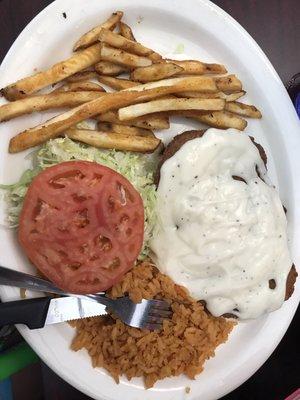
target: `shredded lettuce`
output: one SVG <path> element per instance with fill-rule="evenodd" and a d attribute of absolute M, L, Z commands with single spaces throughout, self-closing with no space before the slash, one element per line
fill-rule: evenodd
<path fill-rule="evenodd" d="M 35 176 L 47 167 L 66 161 L 77 160 L 82 160 L 96 162 L 111 168 L 126 177 L 133 185 L 140 194 L 144 202 L 145 214 L 145 221 L 144 244 L 140 257 L 142 259 L 148 255 L 149 251 L 149 240 L 151 239 L 156 220 L 155 206 L 156 202 L 156 192 L 153 180 L 153 174 L 157 164 L 157 155 L 148 155 L 112 150 L 101 150 L 94 147 L 79 143 L 66 137 L 47 141 L 38 151 L 31 153 L 32 161 L 32 168 L 25 171 L 18 182 L 12 185 L 0 185 L 0 188 L 7 190 L 8 212 L 8 222 L 10 227 L 17 227 L 19 215 L 28 187 Z"/>

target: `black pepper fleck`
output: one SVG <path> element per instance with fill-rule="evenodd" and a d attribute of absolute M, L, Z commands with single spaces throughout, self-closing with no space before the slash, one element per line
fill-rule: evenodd
<path fill-rule="evenodd" d="M 64 19 L 68 18 L 67 17 L 67 16 L 66 12 L 63 12 L 62 14 Z"/>

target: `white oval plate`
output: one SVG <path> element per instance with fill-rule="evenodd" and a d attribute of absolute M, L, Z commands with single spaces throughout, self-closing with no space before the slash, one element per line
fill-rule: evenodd
<path fill-rule="evenodd" d="M 26 27 L 11 48 L 0 69 L 0 88 L 32 72 L 36 69 L 42 69 L 70 55 L 72 45 L 80 35 L 107 17 L 113 11 L 122 9 L 125 13 L 125 21 L 131 25 L 138 40 L 166 56 L 201 59 L 207 61 L 224 63 L 230 72 L 236 73 L 241 79 L 247 92 L 247 101 L 255 103 L 263 112 L 263 121 L 250 121 L 246 132 L 253 135 L 266 149 L 269 159 L 269 171 L 274 183 L 279 184 L 281 197 L 288 210 L 290 244 L 296 266 L 300 264 L 300 246 L 296 246 L 296 239 L 300 237 L 300 209 L 294 206 L 300 203 L 300 146 L 299 121 L 281 81 L 263 52 L 242 27 L 222 10 L 207 0 L 153 0 L 146 2 L 135 0 L 88 0 L 56 0 L 44 10 Z M 162 380 L 153 389 L 145 391 L 141 379 L 127 380 L 123 378 L 118 386 L 103 369 L 93 369 L 86 351 L 72 352 L 69 347 L 74 331 L 66 324 L 47 327 L 41 330 L 31 331 L 24 327 L 18 327 L 23 336 L 44 361 L 59 375 L 78 389 L 95 399 L 116 400 L 120 399 L 129 400 L 140 399 L 149 400 L 216 399 L 226 394 L 244 382 L 264 363 L 278 344 L 287 329 L 299 302 L 300 292 L 298 282 L 294 295 L 280 310 L 256 320 L 239 324 L 234 330 L 228 342 L 217 349 L 215 357 L 206 363 L 204 372 L 192 381 L 183 376 Z M 20 118 L 0 126 L 0 183 L 14 182 L 29 163 L 24 158 L 26 154 L 8 155 L 7 148 L 9 138 L 23 129 L 37 124 L 53 115 L 49 112 Z M 0 231 L 0 264 L 23 271 L 33 271 L 17 245 L 15 233 L 1 226 Z M 19 290 L 0 286 L 1 297 L 4 301 L 18 298 Z M 193 125 L 178 120 L 172 127 L 172 134 L 177 133 Z M 184 54 L 175 54 L 178 49 L 184 49 Z M 190 393 L 186 394 L 185 387 L 190 387 Z M 1 206 L 1 217 L 3 221 L 4 212 Z M 64 20 L 63 11 L 68 16 Z"/>

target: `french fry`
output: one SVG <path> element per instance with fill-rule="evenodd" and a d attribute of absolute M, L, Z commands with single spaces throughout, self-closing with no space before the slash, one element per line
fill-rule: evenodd
<path fill-rule="evenodd" d="M 102 61 L 103 60 L 112 62 L 116 64 L 122 65 L 128 68 L 133 68 L 147 66 L 152 64 L 152 61 L 148 58 L 141 56 L 129 53 L 123 50 L 111 47 L 104 43 L 101 43 L 101 48 L 100 53 Z"/>
<path fill-rule="evenodd" d="M 119 133 L 95 131 L 91 130 L 85 130 L 71 129 L 66 131 L 66 135 L 70 138 L 87 144 L 98 148 L 113 149 L 127 151 L 139 152 L 146 153 L 153 152 L 159 145 L 161 141 L 157 138 L 153 136 L 136 136 L 123 134 Z"/>
<path fill-rule="evenodd" d="M 40 144 L 52 138 L 59 136 L 64 131 L 77 123 L 96 115 L 104 113 L 113 109 L 117 109 L 125 106 L 143 101 L 148 101 L 152 99 L 174 93 L 182 87 L 179 85 L 172 85 L 174 86 L 157 87 L 152 89 L 139 91 L 127 89 L 120 92 L 110 93 L 106 93 L 101 97 L 77 107 L 71 110 L 57 116 L 33 128 L 23 131 L 11 139 L 9 145 L 9 152 L 14 153 L 21 151 Z"/>
<path fill-rule="evenodd" d="M 176 97 L 172 99 L 164 99 L 154 100 L 144 103 L 132 105 L 119 109 L 118 114 L 120 120 L 123 121 L 130 120 L 144 115 L 153 113 L 161 111 L 184 110 L 203 110 L 207 111 L 214 110 L 224 110 L 225 101 L 221 99 L 206 99 L 184 98 L 176 98 Z"/>
<path fill-rule="evenodd" d="M 2 89 L 2 92 L 6 99 L 10 100 L 10 101 L 22 98 L 34 93 L 43 88 L 61 81 L 74 74 L 97 63 L 101 58 L 101 44 L 96 44 L 75 54 L 67 60 L 57 63 L 47 70 L 22 79 Z"/>
<path fill-rule="evenodd" d="M 7 121 L 14 118 L 27 114 L 34 112 L 67 107 L 75 107 L 93 100 L 98 98 L 102 95 L 107 94 L 104 92 L 87 92 L 59 92 L 53 93 L 37 96 L 33 96 L 23 99 L 8 103 L 0 106 L 0 122 Z"/>
<path fill-rule="evenodd" d="M 97 73 L 98 74 L 102 75 L 115 76 L 122 74 L 120 73 L 128 72 L 129 69 L 124 66 L 119 65 L 109 61 L 101 61 L 95 65 L 95 69 Z"/>
<path fill-rule="evenodd" d="M 124 37 L 107 29 L 101 29 L 98 40 L 102 42 L 104 42 L 113 47 L 127 51 L 127 52 L 142 56 L 147 56 L 154 52 L 150 49 L 144 46 L 140 43 L 127 39 Z"/>
<path fill-rule="evenodd" d="M 191 112 L 185 115 L 186 116 L 197 120 L 208 125 L 216 128 L 223 129 L 234 128 L 242 131 L 246 128 L 247 124 L 246 120 L 226 111 L 217 111 L 202 115 L 196 112 Z"/>
<path fill-rule="evenodd" d="M 166 79 L 154 82 L 142 84 L 132 88 L 126 89 L 126 91 L 131 90 L 138 91 L 142 91 L 155 88 L 162 87 L 174 87 L 167 94 L 178 93 L 188 91 L 201 91 L 207 93 L 214 93 L 218 91 L 216 83 L 214 79 L 210 77 L 206 76 L 191 76 L 189 77 L 182 77 Z"/>
<path fill-rule="evenodd" d="M 242 89 L 242 84 L 240 80 L 234 75 L 227 75 L 227 76 L 215 78 L 216 84 L 219 90 L 225 92 L 240 92 Z"/>
<path fill-rule="evenodd" d="M 75 92 L 80 91 L 92 91 L 105 92 L 105 90 L 103 87 L 96 83 L 88 81 L 81 81 L 79 82 L 67 83 L 55 89 L 52 93 L 66 92 L 71 91 Z"/>
<path fill-rule="evenodd" d="M 114 29 L 121 19 L 124 13 L 120 11 L 116 11 L 118 12 L 113 13 L 109 19 L 100 25 L 95 27 L 91 30 L 83 35 L 75 44 L 72 51 L 76 51 L 90 46 L 98 41 L 98 37 L 100 32 L 102 28 L 110 29 Z"/>
<path fill-rule="evenodd" d="M 140 128 L 132 126 L 117 124 L 116 123 L 104 122 L 99 121 L 97 125 L 99 131 L 112 132 L 133 136 L 152 136 L 154 135 L 152 131 L 147 129 Z"/>
<path fill-rule="evenodd" d="M 186 92 L 182 92 L 178 94 L 178 96 L 183 97 L 201 98 L 205 99 L 206 98 L 220 98 L 230 102 L 238 99 L 243 96 L 246 92 L 245 91 L 230 93 L 232 94 L 227 94 L 223 92 L 210 93 L 206 93 L 194 91 L 188 91 Z"/>
<path fill-rule="evenodd" d="M 120 36 L 121 35 L 127 39 L 131 40 L 132 41 L 136 41 L 135 37 L 134 36 L 131 28 L 125 23 L 121 21 L 119 23 Z"/>
<path fill-rule="evenodd" d="M 138 85 L 140 84 L 138 82 L 134 82 L 127 79 L 123 79 L 107 76 L 103 76 L 99 75 L 98 78 L 99 82 L 100 82 L 108 86 L 113 89 L 117 90 L 121 90 L 131 88 Z"/>
<path fill-rule="evenodd" d="M 147 67 L 143 67 L 137 68 L 131 72 L 130 79 L 134 81 L 143 82 L 142 83 L 155 81 L 167 78 L 175 75 L 183 69 L 183 68 L 175 64 L 171 63 L 159 62 L 161 63 L 156 63 Z"/>
<path fill-rule="evenodd" d="M 75 74 L 68 77 L 65 81 L 68 82 L 72 83 L 84 81 L 92 79 L 97 78 L 98 74 L 96 71 L 80 71 L 82 72 L 75 73 Z"/>
<path fill-rule="evenodd" d="M 138 118 L 127 121 L 121 121 L 118 117 L 118 113 L 115 111 L 110 111 L 105 113 L 96 116 L 98 121 L 108 122 L 128 126 L 128 124 L 135 127 L 151 130 L 169 129 L 170 125 L 168 116 L 159 114 L 153 114 Z"/>
<path fill-rule="evenodd" d="M 168 59 L 167 61 L 175 64 L 181 67 L 183 69 L 176 74 L 179 75 L 191 75 L 214 74 L 222 74 L 227 73 L 227 71 L 224 65 L 218 64 L 203 63 L 203 62 L 195 60 L 185 60 L 181 61 Z"/>
<path fill-rule="evenodd" d="M 253 105 L 250 105 L 235 101 L 231 102 L 227 102 L 225 106 L 225 110 L 245 117 L 256 118 L 260 119 L 262 116 L 261 112 Z"/>

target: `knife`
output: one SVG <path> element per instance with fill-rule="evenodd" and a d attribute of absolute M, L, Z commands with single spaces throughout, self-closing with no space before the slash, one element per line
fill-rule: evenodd
<path fill-rule="evenodd" d="M 52 297 L 40 297 L 42 298 L 37 298 L 0 303 L 0 326 L 15 324 L 25 324 L 31 329 L 37 329 L 48 325 L 76 319 L 98 316 L 107 314 L 105 305 L 80 298 L 72 297 L 50 298 Z"/>

